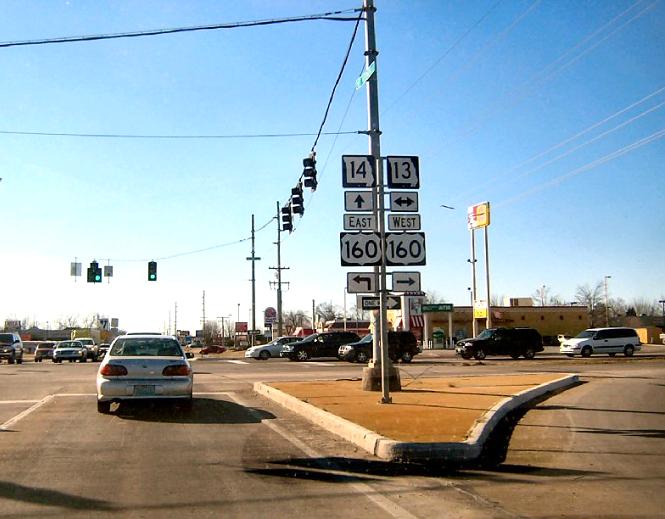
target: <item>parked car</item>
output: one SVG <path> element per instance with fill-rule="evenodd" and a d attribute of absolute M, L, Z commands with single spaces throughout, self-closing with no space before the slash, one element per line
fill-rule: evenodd
<path fill-rule="evenodd" d="M 87 353 L 87 358 L 93 361 L 97 361 L 99 355 L 98 350 L 98 346 L 93 338 L 78 338 L 77 336 L 76 340 L 82 343 L 86 349 Z"/>
<path fill-rule="evenodd" d="M 193 371 L 180 344 L 174 337 L 149 335 L 118 336 L 112 343 L 109 351 L 101 363 L 96 377 L 97 399 L 97 410 L 101 413 L 110 413 L 111 403 L 132 400 L 153 399 L 178 401 L 187 409 L 191 409 L 193 401 Z"/>
<path fill-rule="evenodd" d="M 201 348 L 200 353 L 204 355 L 209 354 L 224 353 L 226 350 L 226 348 L 222 346 L 216 345 L 212 345 Z"/>
<path fill-rule="evenodd" d="M 560 345 L 565 341 L 571 338 L 572 338 L 572 336 L 563 334 L 558 334 L 557 336 L 558 344 Z"/>
<path fill-rule="evenodd" d="M 62 341 L 55 344 L 55 348 L 53 352 L 53 363 L 60 363 L 64 360 L 71 362 L 79 361 L 80 362 L 86 362 L 87 358 L 87 349 L 79 340 L 72 340 L 68 341 Z"/>
<path fill-rule="evenodd" d="M 245 352 L 245 358 L 253 358 L 259 360 L 266 360 L 275 357 L 279 358 L 283 345 L 294 342 L 300 341 L 302 337 L 292 336 L 282 336 L 265 345 L 259 345 L 248 348 Z"/>
<path fill-rule="evenodd" d="M 7 360 L 9 364 L 22 364 L 23 360 L 23 346 L 21 338 L 19 334 L 14 332 L 8 332 L 4 333 L 0 333 L 0 360 L 5 359 Z"/>
<path fill-rule="evenodd" d="M 99 345 L 98 352 L 98 358 L 103 358 L 106 354 L 110 347 L 110 344 L 106 343 L 103 343 Z"/>
<path fill-rule="evenodd" d="M 401 361 L 407 363 L 411 362 L 414 356 L 420 353 L 415 335 L 409 331 L 392 331 L 388 333 L 389 357 L 394 362 Z M 354 362 L 367 363 L 373 356 L 373 337 L 370 333 L 359 341 L 340 346 L 338 351 L 340 359 Z"/>
<path fill-rule="evenodd" d="M 42 362 L 43 359 L 53 359 L 53 353 L 56 342 L 40 342 L 35 349 L 35 353 L 34 362 Z"/>
<path fill-rule="evenodd" d="M 617 353 L 622 353 L 628 357 L 633 355 L 635 351 L 641 351 L 641 342 L 635 329 L 618 327 L 611 327 L 609 328 L 598 328 L 588 329 L 582 332 L 575 337 L 565 340 L 560 346 L 560 352 L 570 357 L 577 355 L 584 357 L 588 357 L 594 354 L 607 354 L 614 357 Z"/>
<path fill-rule="evenodd" d="M 458 341 L 456 345 L 456 353 L 467 360 L 473 357 L 479 360 L 483 359 L 488 355 L 509 355 L 515 359 L 523 356 L 527 359 L 532 359 L 536 353 L 544 350 L 542 338 L 539 332 L 532 328 L 521 327 L 517 328 L 492 328 L 484 330 L 477 337 Z"/>
<path fill-rule="evenodd" d="M 360 340 L 359 335 L 354 332 L 322 332 L 311 335 L 300 341 L 290 343 L 283 346 L 279 355 L 293 361 L 305 361 L 311 358 L 320 357 L 338 357 L 340 346 L 351 342 L 356 342 Z"/>

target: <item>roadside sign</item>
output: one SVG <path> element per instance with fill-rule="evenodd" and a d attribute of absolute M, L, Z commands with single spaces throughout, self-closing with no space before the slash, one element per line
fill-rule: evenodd
<path fill-rule="evenodd" d="M 356 83 L 356 90 L 360 89 L 364 84 L 372 75 L 376 69 L 376 63 L 374 60 L 369 66 L 365 68 L 361 75 L 357 78 Z"/>
<path fill-rule="evenodd" d="M 380 298 L 375 296 L 358 296 L 358 301 L 357 306 L 363 310 L 378 310 L 380 307 Z M 401 309 L 401 298 L 396 296 L 390 295 L 386 295 L 386 308 L 389 310 L 397 310 Z"/>
<path fill-rule="evenodd" d="M 449 303 L 440 303 L 438 304 L 425 304 L 421 305 L 421 310 L 423 313 L 432 312 L 453 312 L 453 304 Z"/>
<path fill-rule="evenodd" d="M 418 211 L 418 192 L 391 191 L 390 194 L 390 211 L 395 212 L 414 212 Z"/>
<path fill-rule="evenodd" d="M 344 230 L 351 231 L 377 231 L 376 219 L 373 214 L 344 214 Z"/>
<path fill-rule="evenodd" d="M 468 206 L 467 213 L 468 228 L 471 230 L 479 228 L 490 226 L 490 202 L 484 202 L 472 206 Z"/>
<path fill-rule="evenodd" d="M 340 242 L 341 266 L 377 266 L 381 264 L 382 254 L 381 240 L 379 234 L 375 232 L 369 233 L 348 233 L 344 232 L 340 234 Z"/>
<path fill-rule="evenodd" d="M 393 231 L 416 231 L 421 229 L 421 225 L 420 214 L 388 214 L 388 230 Z"/>
<path fill-rule="evenodd" d="M 376 292 L 378 286 L 377 279 L 377 274 L 373 272 L 349 272 L 347 275 L 347 293 L 369 293 Z"/>
<path fill-rule="evenodd" d="M 426 265 L 425 232 L 415 232 L 413 233 L 386 233 L 386 265 L 391 266 L 399 266 L 422 265 Z"/>
<path fill-rule="evenodd" d="M 375 198 L 372 192 L 367 190 L 365 191 L 345 191 L 345 211 L 350 212 L 372 212 L 375 207 Z"/>
<path fill-rule="evenodd" d="M 416 156 L 387 156 L 387 164 L 388 176 L 387 181 L 389 188 L 394 188 L 417 189 L 420 187 L 419 178 L 419 158 Z"/>
<path fill-rule="evenodd" d="M 343 187 L 369 188 L 376 187 L 377 183 L 376 168 L 376 161 L 374 157 L 370 155 L 342 155 L 342 181 Z"/>
<path fill-rule="evenodd" d="M 421 283 L 420 272 L 392 272 L 392 289 L 394 292 L 421 291 Z"/>

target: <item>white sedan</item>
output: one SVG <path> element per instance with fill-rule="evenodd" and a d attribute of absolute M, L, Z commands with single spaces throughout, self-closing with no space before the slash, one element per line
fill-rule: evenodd
<path fill-rule="evenodd" d="M 193 371 L 181 346 L 175 337 L 151 335 L 145 335 L 128 335 L 117 337 L 111 345 L 99 368 L 96 381 L 97 393 L 97 408 L 99 413 L 108 413 L 112 402 L 149 399 L 172 399 L 180 401 L 186 409 L 192 409 Z"/>
<path fill-rule="evenodd" d="M 291 336 L 282 336 L 265 345 L 259 345 L 248 348 L 245 352 L 245 358 L 252 358 L 260 360 L 266 360 L 272 357 L 279 358 L 281 350 L 283 345 L 301 340 L 303 337 Z"/>

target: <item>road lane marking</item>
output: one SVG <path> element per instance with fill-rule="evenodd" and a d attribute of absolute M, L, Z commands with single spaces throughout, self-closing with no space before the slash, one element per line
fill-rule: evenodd
<path fill-rule="evenodd" d="M 315 461 L 325 456 L 291 434 L 272 420 L 262 418 L 259 413 L 235 394 L 229 394 L 229 397 L 238 404 L 246 408 L 248 412 L 256 417 L 261 423 L 265 425 L 288 441 Z M 390 499 L 382 495 L 368 484 L 364 483 L 357 482 L 348 484 L 353 488 L 386 512 L 392 517 L 400 519 L 417 519 L 417 517 L 406 510 Z M 329 471 L 331 467 L 326 465 L 320 467 Z"/>
<path fill-rule="evenodd" d="M 54 397 L 54 395 L 48 395 L 27 409 L 0 425 L 0 431 L 5 431 L 10 429 L 16 423 L 44 405 L 50 402 Z"/>
<path fill-rule="evenodd" d="M 240 360 L 226 360 L 227 363 L 242 364 L 249 364 L 248 362 Z"/>
<path fill-rule="evenodd" d="M 39 400 L 7 400 L 3 401 L 0 401 L 0 405 L 5 404 L 19 404 L 36 403 L 41 401 Z"/>

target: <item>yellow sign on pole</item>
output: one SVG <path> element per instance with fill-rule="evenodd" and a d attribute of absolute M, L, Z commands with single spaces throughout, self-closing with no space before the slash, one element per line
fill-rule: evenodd
<path fill-rule="evenodd" d="M 468 225 L 469 229 L 476 229 L 486 227 L 490 225 L 490 202 L 484 202 L 468 207 L 467 211 L 468 219 Z"/>

